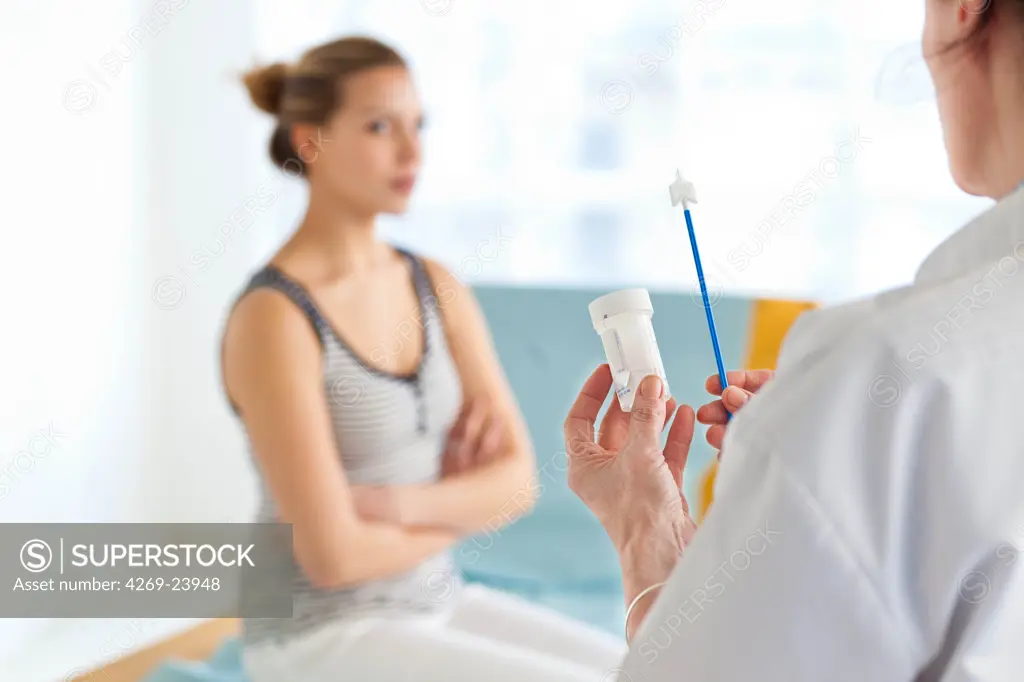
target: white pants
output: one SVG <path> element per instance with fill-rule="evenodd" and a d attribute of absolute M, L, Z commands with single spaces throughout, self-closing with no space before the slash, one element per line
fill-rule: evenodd
<path fill-rule="evenodd" d="M 467 585 L 451 611 L 441 615 L 377 618 L 327 625 L 283 644 L 265 644 L 246 648 L 243 654 L 244 665 L 252 682 L 614 682 L 627 649 L 624 640 L 512 596 L 475 585 Z"/>

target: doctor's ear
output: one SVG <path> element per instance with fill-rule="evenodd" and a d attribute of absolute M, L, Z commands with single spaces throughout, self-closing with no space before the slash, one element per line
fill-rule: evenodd
<path fill-rule="evenodd" d="M 927 19 L 924 40 L 925 56 L 944 56 L 963 49 L 974 49 L 982 46 L 986 34 L 995 18 L 994 0 L 927 0 Z M 1015 20 L 1020 16 L 1024 17 L 1024 3 L 1020 0 L 1011 0 L 1007 5 L 1011 15 L 1006 19 Z"/>

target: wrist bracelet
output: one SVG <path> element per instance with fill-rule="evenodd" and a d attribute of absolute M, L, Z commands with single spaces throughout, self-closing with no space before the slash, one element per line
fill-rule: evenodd
<path fill-rule="evenodd" d="M 632 601 L 626 610 L 624 627 L 625 631 L 625 637 L 627 645 L 630 643 L 629 628 L 628 626 L 631 613 L 634 608 L 642 598 L 651 592 L 664 586 L 667 582 L 659 582 L 648 587 L 641 591 Z"/>

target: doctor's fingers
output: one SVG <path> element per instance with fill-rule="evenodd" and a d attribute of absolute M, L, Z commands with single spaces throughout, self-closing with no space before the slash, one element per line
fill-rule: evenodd
<path fill-rule="evenodd" d="M 661 433 L 665 425 L 667 406 L 664 394 L 664 384 L 657 375 L 650 375 L 644 378 L 634 399 L 630 414 L 629 426 L 625 447 L 640 445 L 646 448 L 652 447 L 660 452 Z"/>
<path fill-rule="evenodd" d="M 693 409 L 686 405 L 682 405 L 674 414 L 674 419 L 666 440 L 663 455 L 677 487 L 682 488 L 682 480 L 695 429 L 695 417 Z"/>
<path fill-rule="evenodd" d="M 729 385 L 744 389 L 750 392 L 756 392 L 766 383 L 774 377 L 774 370 L 761 369 L 763 370 L 736 370 L 726 372 L 726 379 Z M 713 395 L 721 395 L 722 391 L 720 377 L 716 374 L 708 377 L 705 386 L 706 390 Z"/>
<path fill-rule="evenodd" d="M 726 427 L 720 424 L 716 424 L 708 429 L 705 436 L 709 445 L 717 450 L 721 450 L 726 431 Z"/>
<path fill-rule="evenodd" d="M 700 407 L 697 412 L 696 417 L 697 421 L 703 424 L 724 424 L 727 420 L 729 414 L 737 411 L 753 396 L 751 392 L 729 385 L 722 399 L 713 401 Z"/>
<path fill-rule="evenodd" d="M 621 449 L 627 440 L 630 421 L 630 413 L 623 412 L 617 398 L 613 397 L 598 429 L 598 445 L 609 451 L 617 451 Z M 677 403 L 674 398 L 670 398 L 666 404 L 665 413 L 665 420 L 662 426 L 663 431 L 676 409 Z"/>
<path fill-rule="evenodd" d="M 578 449 L 581 445 L 594 444 L 594 428 L 597 417 L 612 385 L 612 378 L 608 364 L 602 364 L 594 371 L 586 381 L 571 409 L 563 425 L 563 434 L 569 456 L 579 454 Z"/>

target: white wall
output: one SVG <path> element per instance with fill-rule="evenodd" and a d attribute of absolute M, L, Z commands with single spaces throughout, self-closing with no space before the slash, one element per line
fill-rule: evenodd
<path fill-rule="evenodd" d="M 220 0 L 215 3 L 191 2 L 167 29 L 169 40 L 157 42 L 147 54 L 150 89 L 146 98 L 146 167 L 152 172 L 148 207 L 153 268 L 145 285 L 150 296 L 147 307 L 155 357 L 159 358 L 151 400 L 154 413 L 153 454 L 160 466 L 152 468 L 149 489 L 161 496 L 159 507 L 164 520 L 241 521 L 248 519 L 252 505 L 252 478 L 239 427 L 229 413 L 220 389 L 218 345 L 224 314 L 256 261 L 275 240 L 278 227 L 265 210 L 274 194 L 261 184 L 271 173 L 262 147 L 254 143 L 256 119 L 237 76 L 253 59 L 251 12 L 246 0 Z"/>
<path fill-rule="evenodd" d="M 139 74 L 128 69 L 104 88 L 88 73 L 120 38 L 111 27 L 131 25 L 129 1 L 94 7 L 68 1 L 43 5 L 19 2 L 16 21 L 0 19 L 0 59 L 5 99 L 2 116 L 4 164 L 0 165 L 3 211 L 0 251 L 5 255 L 0 274 L 0 302 L 4 315 L 0 371 L 6 390 L 0 393 L 0 471 L 6 471 L 9 489 L 0 503 L 0 521 L 63 519 L 71 512 L 93 519 L 113 518 L 115 510 L 131 498 L 116 483 L 132 474 L 148 417 L 140 400 L 144 343 L 139 282 L 146 266 L 141 257 L 148 235 L 140 221 L 140 169 L 134 150 L 138 133 L 133 107 L 134 83 Z M 56 430 L 67 434 L 48 456 L 39 458 L 28 473 L 5 469 L 14 455 L 52 422 Z M 97 488 L 111 491 L 97 496 Z"/>
<path fill-rule="evenodd" d="M 147 235 L 139 220 L 139 167 L 133 152 L 137 132 L 132 107 L 136 73 L 129 69 L 103 86 L 88 71 L 120 40 L 115 27 L 129 28 L 133 19 L 129 0 L 89 3 L 63 2 L 5 4 L 0 17 L 0 77 L 5 95 L 0 114 L 4 163 L 0 165 L 0 253 L 4 256 L 0 272 L 0 382 L 0 522 L 119 519 L 135 507 L 138 489 L 130 485 L 141 476 L 148 414 L 144 402 L 145 330 L 138 322 L 143 300 L 138 284 L 145 265 L 140 259 Z M 46 625 L 45 621 L 0 621 L 0 655 L 15 650 Z"/>
<path fill-rule="evenodd" d="M 240 431 L 227 410 L 219 390 L 217 347 L 223 313 L 250 270 L 279 240 L 300 184 L 285 192 L 285 179 L 270 169 L 262 143 L 265 126 L 248 103 L 236 75 L 252 61 L 252 7 L 244 0 L 108 0 L 101 2 L 6 0 L 0 10 L 0 79 L 5 95 L 0 114 L 4 163 L 0 165 L 0 320 L 0 522 L 87 521 L 245 521 L 253 509 L 253 479 Z M 60 639 L 89 631 L 82 621 L 0 620 L 0 670 L 40 638 L 56 669 L 69 670 L 82 662 L 83 648 Z M 219 231 L 261 190 L 265 211 L 253 222 L 240 221 L 226 236 Z M 180 306 L 173 287 L 185 286 Z"/>

